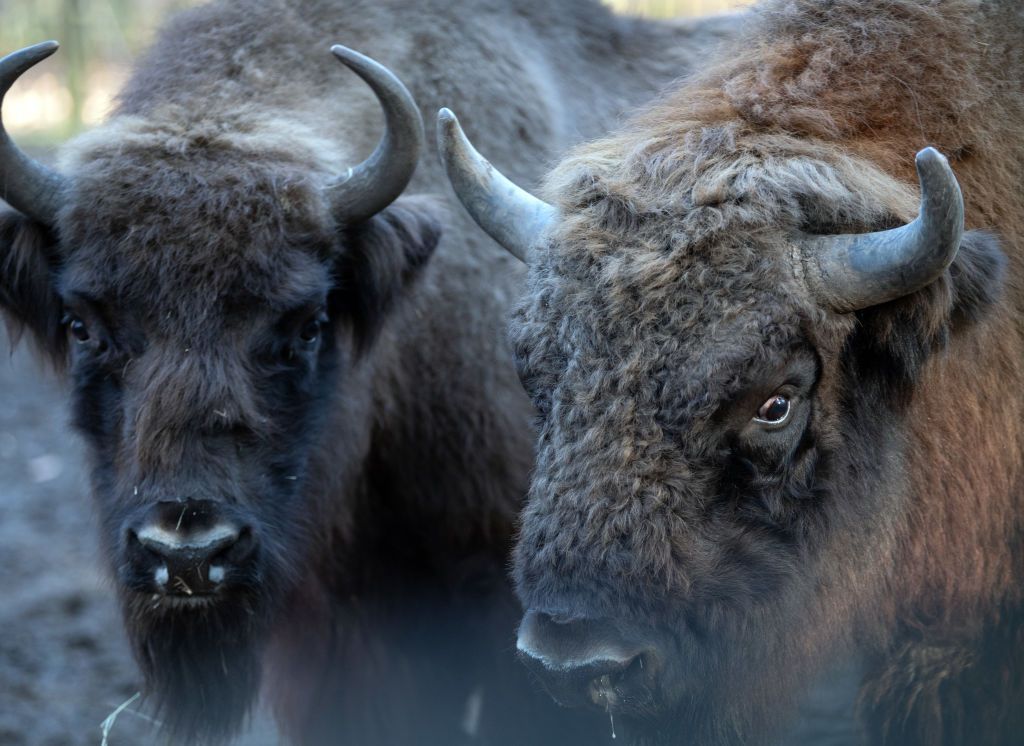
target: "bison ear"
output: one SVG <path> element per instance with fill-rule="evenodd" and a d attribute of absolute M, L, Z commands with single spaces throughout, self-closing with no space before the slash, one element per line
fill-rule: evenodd
<path fill-rule="evenodd" d="M 955 259 L 943 276 L 923 289 L 902 298 L 857 312 L 859 322 L 857 330 L 848 342 L 848 349 L 858 377 L 871 376 L 884 388 L 904 399 L 908 397 L 919 373 L 928 357 L 945 349 L 951 337 L 964 333 L 981 321 L 1002 296 L 1007 260 L 995 236 L 982 231 L 965 232 Z"/>
<path fill-rule="evenodd" d="M 55 239 L 51 231 L 18 212 L 0 209 L 0 305 L 12 345 L 16 343 L 27 329 L 40 349 L 58 363 L 64 359 L 66 340 L 61 323 L 62 305 L 54 283 L 54 269 L 49 258 L 57 255 Z"/>
<path fill-rule="evenodd" d="M 396 303 L 421 274 L 441 237 L 441 221 L 444 210 L 441 200 L 418 196 L 398 199 L 386 209 L 357 226 L 343 229 L 342 250 L 336 266 L 337 281 L 332 306 L 353 321 L 359 346 L 363 349 L 370 344 L 381 324 Z"/>

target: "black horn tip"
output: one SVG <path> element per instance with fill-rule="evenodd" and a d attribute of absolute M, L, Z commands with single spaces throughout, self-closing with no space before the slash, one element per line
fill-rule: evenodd
<path fill-rule="evenodd" d="M 340 61 L 348 67 L 361 66 L 368 66 L 374 63 L 372 60 L 364 55 L 348 47 L 338 44 L 331 46 L 331 53 Z"/>
<path fill-rule="evenodd" d="M 55 53 L 59 47 L 59 43 L 51 40 L 33 45 L 13 52 L 0 59 L 0 75 L 4 79 L 0 82 L 9 88 L 18 77 L 28 70 Z"/>
<path fill-rule="evenodd" d="M 358 75 L 376 91 L 379 97 L 382 95 L 394 98 L 403 99 L 400 103 L 415 111 L 415 116 L 420 122 L 420 130 L 422 130 L 422 121 L 411 95 L 398 77 L 385 65 L 370 57 L 343 45 L 336 44 L 331 47 L 331 52 L 340 62 Z"/>
<path fill-rule="evenodd" d="M 446 107 L 439 110 L 437 117 L 437 136 L 439 149 L 444 153 L 448 148 L 451 142 L 457 138 L 461 128 L 456 115 Z"/>
<path fill-rule="evenodd" d="M 331 52 L 341 63 L 361 76 L 364 76 L 368 71 L 381 66 L 373 60 L 362 54 L 352 49 L 340 44 L 336 44 L 331 47 Z"/>
<path fill-rule="evenodd" d="M 918 177 L 924 186 L 926 181 L 937 186 L 944 183 L 955 183 L 955 177 L 945 156 L 933 147 L 925 147 L 914 159 L 914 165 L 918 171 Z"/>
<path fill-rule="evenodd" d="M 937 162 L 945 162 L 946 160 L 945 156 L 938 150 L 932 146 L 928 146 L 919 151 L 915 156 L 916 163 L 921 164 Z"/>
<path fill-rule="evenodd" d="M 11 55 L 19 55 L 27 58 L 33 60 L 33 64 L 54 54 L 59 49 L 60 43 L 54 40 L 48 40 L 25 48 L 16 52 Z"/>
<path fill-rule="evenodd" d="M 933 147 L 930 146 L 923 149 L 916 154 L 915 161 L 915 165 L 919 174 L 931 173 L 935 174 L 947 172 L 950 168 L 947 158 L 939 151 Z"/>

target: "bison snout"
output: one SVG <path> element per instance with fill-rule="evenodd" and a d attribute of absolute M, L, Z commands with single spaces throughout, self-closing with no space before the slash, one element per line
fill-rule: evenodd
<path fill-rule="evenodd" d="M 256 542 L 251 529 L 232 517 L 227 516 L 217 503 L 209 501 L 159 502 L 146 511 L 141 520 L 127 529 L 127 555 L 134 586 L 176 597 L 201 597 L 224 589 L 247 568 L 256 550 Z"/>
<path fill-rule="evenodd" d="M 539 678 L 554 698 L 566 706 L 596 706 L 603 710 L 614 711 L 648 710 L 655 701 L 662 656 L 652 644 L 628 639 L 607 619 L 572 618 L 531 610 L 525 616 L 520 626 L 517 643 L 520 658 Z"/>

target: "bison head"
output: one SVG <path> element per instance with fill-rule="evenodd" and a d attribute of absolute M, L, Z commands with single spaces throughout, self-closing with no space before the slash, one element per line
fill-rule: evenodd
<path fill-rule="evenodd" d="M 608 710 L 643 743 L 757 743 L 769 736 L 817 666 L 869 629 L 857 621 L 888 612 L 880 596 L 903 548 L 899 536 L 914 515 L 917 433 L 907 416 L 932 354 L 977 321 L 998 295 L 1004 259 L 992 237 L 963 232 L 963 202 L 947 160 L 931 148 L 917 154 L 921 210 L 906 226 L 917 198 L 908 187 L 865 161 L 779 133 L 746 143 L 730 127 L 709 128 L 685 144 L 653 154 L 631 141 L 587 145 L 554 173 L 552 206 L 522 192 L 494 171 L 469 145 L 450 112 L 441 112 L 439 145 L 457 194 L 484 229 L 530 264 L 529 287 L 513 319 L 512 335 L 522 382 L 536 405 L 539 437 L 536 467 L 514 558 L 514 580 L 527 612 L 520 628 L 518 651 L 560 701 Z M 957 428 L 982 438 L 986 423 L 969 403 L 972 393 L 947 379 L 930 406 L 951 407 L 928 421 L 944 437 Z"/>
<path fill-rule="evenodd" d="M 92 479 L 105 549 L 111 561 L 131 640 L 165 724 L 192 742 L 199 732 L 216 738 L 233 730 L 245 714 L 258 684 L 260 645 L 284 604 L 315 572 L 308 548 L 334 528 L 324 524 L 323 498 L 367 444 L 355 433 L 350 442 L 323 443 L 322 432 L 345 433 L 344 422 L 358 420 L 369 396 L 353 392 L 367 373 L 358 365 L 390 304 L 428 259 L 439 236 L 428 205 L 412 199 L 395 201 L 413 173 L 422 144 L 422 119 L 408 91 L 387 69 L 349 49 L 334 47 L 335 56 L 372 86 L 384 109 L 387 133 L 370 159 L 338 178 L 321 159 L 334 146 L 306 134 L 299 123 L 256 114 L 241 105 L 238 121 L 204 119 L 204 113 L 174 109 L 121 117 L 70 147 L 63 175 L 31 160 L 0 131 L 1 194 L 17 211 L 0 215 L 0 303 L 16 330 L 25 328 L 71 377 L 74 423 L 90 446 Z M 17 52 L 0 61 L 0 96 L 29 67 L 56 51 L 51 42 Z"/>

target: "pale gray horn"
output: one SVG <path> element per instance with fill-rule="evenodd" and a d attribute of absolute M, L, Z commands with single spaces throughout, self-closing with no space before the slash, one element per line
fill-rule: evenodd
<path fill-rule="evenodd" d="M 478 225 L 508 251 L 523 262 L 527 262 L 530 249 L 555 217 L 555 208 L 513 184 L 475 150 L 463 132 L 454 114 L 445 107 L 438 113 L 438 145 L 442 162 L 457 196 Z"/>
<path fill-rule="evenodd" d="M 11 86 L 27 70 L 56 52 L 59 45 L 54 41 L 48 41 L 12 53 L 0 60 L 0 196 L 17 210 L 45 225 L 54 226 L 62 201 L 65 181 L 57 172 L 32 159 L 16 146 L 7 133 L 2 121 L 3 100 Z"/>
<path fill-rule="evenodd" d="M 368 219 L 388 206 L 399 196 L 408 184 L 415 170 L 424 143 L 424 129 L 421 115 L 412 95 L 398 78 L 387 68 L 366 56 L 340 45 L 334 45 L 331 50 L 337 58 L 365 81 L 375 93 L 382 107 L 385 118 L 385 133 L 373 153 L 362 163 L 352 169 L 328 186 L 330 199 L 335 216 L 347 223 L 354 223 Z"/>
<path fill-rule="evenodd" d="M 800 249 L 807 282 L 819 303 L 838 312 L 850 312 L 897 299 L 923 288 L 938 278 L 952 262 L 960 245 L 964 227 L 964 207 L 959 185 L 945 157 L 929 146 L 916 155 L 916 165 L 921 187 L 921 202 L 918 217 L 906 226 L 872 233 L 813 237 L 801 242 Z"/>

